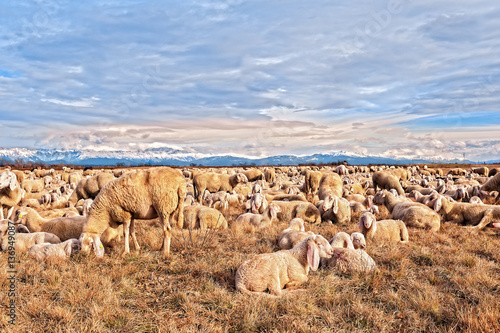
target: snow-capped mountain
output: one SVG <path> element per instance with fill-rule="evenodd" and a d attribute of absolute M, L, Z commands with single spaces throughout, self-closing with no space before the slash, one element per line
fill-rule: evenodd
<path fill-rule="evenodd" d="M 18 162 L 42 163 L 47 165 L 54 164 L 71 164 L 85 166 L 112 166 L 119 165 L 123 166 L 150 165 L 161 165 L 184 166 L 194 165 L 213 166 L 254 165 L 293 165 L 314 163 L 315 164 L 324 164 L 345 161 L 352 165 L 383 164 L 403 164 L 439 162 L 444 163 L 455 163 L 459 162 L 472 163 L 472 161 L 433 159 L 420 158 L 416 159 L 363 155 L 343 151 L 328 153 L 299 156 L 295 155 L 279 155 L 261 158 L 254 158 L 246 156 L 204 154 L 195 152 L 189 152 L 185 150 L 172 148 L 154 148 L 130 151 L 122 150 L 102 150 L 94 149 L 88 150 L 40 149 L 13 148 L 9 149 L 0 149 L 0 164 L 6 164 Z"/>

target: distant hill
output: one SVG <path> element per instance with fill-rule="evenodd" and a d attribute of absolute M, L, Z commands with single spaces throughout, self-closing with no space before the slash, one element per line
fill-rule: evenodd
<path fill-rule="evenodd" d="M 279 155 L 262 158 L 253 158 L 245 156 L 221 155 L 194 153 L 178 149 L 168 148 L 156 148 L 133 151 L 116 151 L 45 149 L 32 149 L 20 148 L 4 149 L 0 148 L 0 164 L 20 162 L 27 163 L 27 162 L 48 164 L 70 164 L 84 166 L 112 166 L 119 165 L 123 166 L 156 165 L 188 166 L 192 165 L 209 166 L 255 165 L 282 165 L 315 164 L 326 164 L 344 161 L 352 165 L 385 164 L 445 163 L 478 163 L 472 161 L 436 159 L 428 159 L 424 158 L 414 159 L 368 155 L 363 155 L 341 151 L 329 153 L 302 156 L 292 155 Z M 489 163 L 496 163 L 500 161 L 485 161 Z"/>

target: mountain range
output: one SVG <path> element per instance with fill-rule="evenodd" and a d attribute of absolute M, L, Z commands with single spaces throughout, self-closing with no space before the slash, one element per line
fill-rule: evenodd
<path fill-rule="evenodd" d="M 451 160 L 440 159 L 387 157 L 372 155 L 364 155 L 342 151 L 308 155 L 278 155 L 260 158 L 220 154 L 220 155 L 191 152 L 180 149 L 164 147 L 130 151 L 120 150 L 77 150 L 55 149 L 0 148 L 0 164 L 9 164 L 18 162 L 25 163 L 40 163 L 48 165 L 55 164 L 69 164 L 83 166 L 117 166 L 160 165 L 183 166 L 227 166 L 250 165 L 283 165 L 314 164 L 326 164 L 346 161 L 351 165 L 388 164 L 443 163 L 477 163 L 472 161 L 455 159 Z M 488 163 L 497 163 L 500 161 L 484 161 Z"/>

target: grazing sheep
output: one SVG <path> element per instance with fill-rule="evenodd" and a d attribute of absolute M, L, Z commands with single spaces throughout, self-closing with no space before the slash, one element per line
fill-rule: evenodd
<path fill-rule="evenodd" d="M 478 175 L 487 176 L 488 176 L 489 172 L 489 168 L 485 166 L 481 167 L 471 168 L 471 170 L 473 173 L 477 173 Z"/>
<path fill-rule="evenodd" d="M 463 169 L 459 168 L 453 168 L 455 169 L 451 169 L 448 173 L 448 175 L 458 176 L 463 175 L 464 177 L 467 173 L 467 171 Z"/>
<path fill-rule="evenodd" d="M 222 214 L 216 209 L 198 205 L 192 206 L 184 206 L 184 218 L 183 229 L 198 229 L 202 230 L 211 229 L 219 229 L 217 228 L 228 229 L 228 224 L 226 220 Z"/>
<path fill-rule="evenodd" d="M 70 239 L 66 241 L 58 244 L 45 243 L 37 244 L 32 246 L 29 251 L 29 255 L 37 260 L 41 261 L 48 259 L 60 259 L 65 260 L 69 258 L 72 254 L 78 252 L 81 248 L 80 243 L 78 239 Z"/>
<path fill-rule="evenodd" d="M 260 180 L 264 179 L 264 175 L 260 170 L 256 169 L 251 169 L 243 172 L 249 182 L 253 182 L 257 180 Z"/>
<path fill-rule="evenodd" d="M 343 188 L 343 184 L 341 179 L 339 175 L 336 173 L 329 172 L 331 173 L 325 173 L 321 178 L 318 190 L 318 196 L 320 200 L 325 200 L 326 197 L 333 195 L 338 197 L 342 197 Z"/>
<path fill-rule="evenodd" d="M 359 222 L 359 226 L 360 232 L 364 235 L 367 240 L 374 243 L 382 241 L 395 241 L 399 242 L 404 243 L 408 242 L 409 238 L 408 232 L 406 226 L 403 221 L 399 220 L 388 220 L 376 221 L 375 217 L 372 213 L 366 212 L 360 217 Z"/>
<path fill-rule="evenodd" d="M 317 171 L 306 170 L 305 180 L 304 185 L 304 191 L 306 195 L 315 194 L 319 187 L 319 184 L 321 179 L 323 175 L 321 172 Z"/>
<path fill-rule="evenodd" d="M 398 198 L 385 189 L 376 193 L 374 199 L 374 203 L 384 205 L 391 213 L 391 219 L 402 220 L 407 226 L 428 229 L 434 232 L 438 231 L 440 228 L 440 218 L 438 214 L 430 208 L 420 203 L 414 202 L 409 202 L 402 198 Z"/>
<path fill-rule="evenodd" d="M 173 214 L 177 214 L 177 221 L 173 224 L 181 227 L 184 221 L 183 212 L 186 193 L 186 180 L 179 171 L 166 167 L 158 167 L 127 174 L 108 183 L 101 191 L 92 204 L 83 232 L 80 238 L 83 252 L 88 254 L 91 244 L 98 258 L 105 254 L 99 237 L 109 226 L 114 228 L 123 223 L 125 246 L 124 254 L 129 253 L 129 234 L 131 234 L 135 249 L 140 249 L 135 235 L 134 219 L 151 219 L 159 217 L 163 228 L 163 256 L 167 257 L 170 253 L 171 226 L 170 219 Z"/>
<path fill-rule="evenodd" d="M 276 173 L 275 168 L 271 167 L 265 169 L 264 174 L 265 181 L 270 184 L 270 183 L 274 183 L 276 180 Z"/>
<path fill-rule="evenodd" d="M 113 175 L 108 173 L 102 173 L 88 178 L 81 179 L 76 188 L 71 195 L 68 201 L 69 204 L 74 206 L 80 199 L 86 199 L 90 198 L 94 199 L 105 185 L 116 178 Z"/>
<path fill-rule="evenodd" d="M 240 173 L 233 175 L 210 173 L 207 172 L 194 175 L 193 179 L 194 191 L 195 196 L 199 203 L 203 202 L 202 201 L 202 196 L 205 190 L 207 190 L 212 193 L 218 192 L 219 191 L 232 192 L 239 183 L 248 183 L 248 179 L 244 174 Z"/>
<path fill-rule="evenodd" d="M 491 223 L 493 227 L 500 227 L 500 206 L 492 205 L 451 202 L 444 197 L 440 197 L 436 202 L 436 210 L 442 214 L 444 220 L 448 222 L 452 222 L 463 225 L 474 225 L 470 228 L 482 229 Z"/>
<path fill-rule="evenodd" d="M 280 207 L 273 203 L 268 205 L 264 211 L 260 214 L 246 213 L 241 215 L 236 219 L 235 223 L 239 225 L 247 224 L 248 225 L 252 225 L 256 227 L 265 227 L 271 225 L 281 211 Z"/>
<path fill-rule="evenodd" d="M 321 215 L 319 210 L 312 203 L 300 201 L 273 201 L 273 204 L 279 207 L 280 211 L 277 216 L 280 222 L 286 221 L 290 221 L 295 218 L 302 218 L 305 222 L 317 224 L 321 223 Z"/>
<path fill-rule="evenodd" d="M 21 233 L 17 229 L 13 241 L 8 232 L 8 228 L 14 227 L 13 223 L 9 225 L 5 224 L 0 225 L 0 249 L 6 252 L 10 244 L 14 243 L 14 247 L 17 254 L 18 253 L 27 252 L 32 246 L 36 244 L 46 243 L 57 244 L 62 242 L 56 235 L 50 233 L 42 232 L 29 233 L 27 229 L 28 233 Z"/>
<path fill-rule="evenodd" d="M 321 258 L 328 258 L 332 256 L 333 249 L 325 238 L 319 235 L 311 235 L 290 250 L 283 250 L 273 253 L 259 254 L 246 261 L 238 268 L 235 278 L 235 285 L 237 290 L 247 295 L 258 294 L 269 295 L 264 291 L 269 290 L 270 294 L 274 296 L 281 296 L 283 292 L 283 288 L 292 289 L 297 287 L 308 280 L 308 274 L 310 269 L 317 270 Z"/>
<path fill-rule="evenodd" d="M 373 185 L 375 190 L 377 190 L 379 186 L 382 189 L 389 190 L 393 189 L 397 191 L 397 194 L 402 195 L 405 193 L 401 186 L 397 177 L 387 172 L 381 171 L 376 171 L 372 176 Z"/>
<path fill-rule="evenodd" d="M 9 219 L 11 216 L 15 206 L 18 205 L 22 198 L 22 191 L 20 186 L 17 180 L 17 176 L 13 172 L 9 171 L 5 171 L 0 174 L 0 220 L 5 219 L 3 218 Z M 5 217 L 4 215 L 4 209 L 8 210 Z"/>
<path fill-rule="evenodd" d="M 288 228 L 283 230 L 281 234 L 278 242 L 278 246 L 283 250 L 291 249 L 294 247 L 306 238 L 315 234 L 311 231 L 306 232 L 304 226 L 304 220 L 300 218 L 296 218 L 291 220 Z"/>

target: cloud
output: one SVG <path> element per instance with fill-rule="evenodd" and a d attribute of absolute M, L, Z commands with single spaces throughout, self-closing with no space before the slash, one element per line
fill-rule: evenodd
<path fill-rule="evenodd" d="M 496 144 L 487 152 L 487 143 L 500 139 L 500 132 L 495 132 L 500 104 L 500 71 L 498 64 L 500 22 L 495 19 L 500 13 L 496 2 L 480 0 L 473 8 L 466 2 L 456 2 L 452 8 L 447 1 L 401 1 L 398 10 L 391 10 L 389 1 L 354 1 L 344 3 L 321 0 L 306 8 L 300 1 L 223 1 L 147 2 L 128 0 L 124 1 L 89 1 L 83 5 L 68 1 L 46 2 L 14 1 L 3 5 L 8 15 L 0 24 L 0 47 L 3 55 L 0 64 L 0 93 L 2 97 L 0 139 L 4 147 L 109 147 L 113 149 L 134 149 L 155 144 L 176 144 L 183 148 L 207 152 L 242 152 L 257 156 L 288 153 L 301 154 L 343 150 L 363 153 L 459 157 L 464 153 L 479 159 L 500 157 Z"/>

